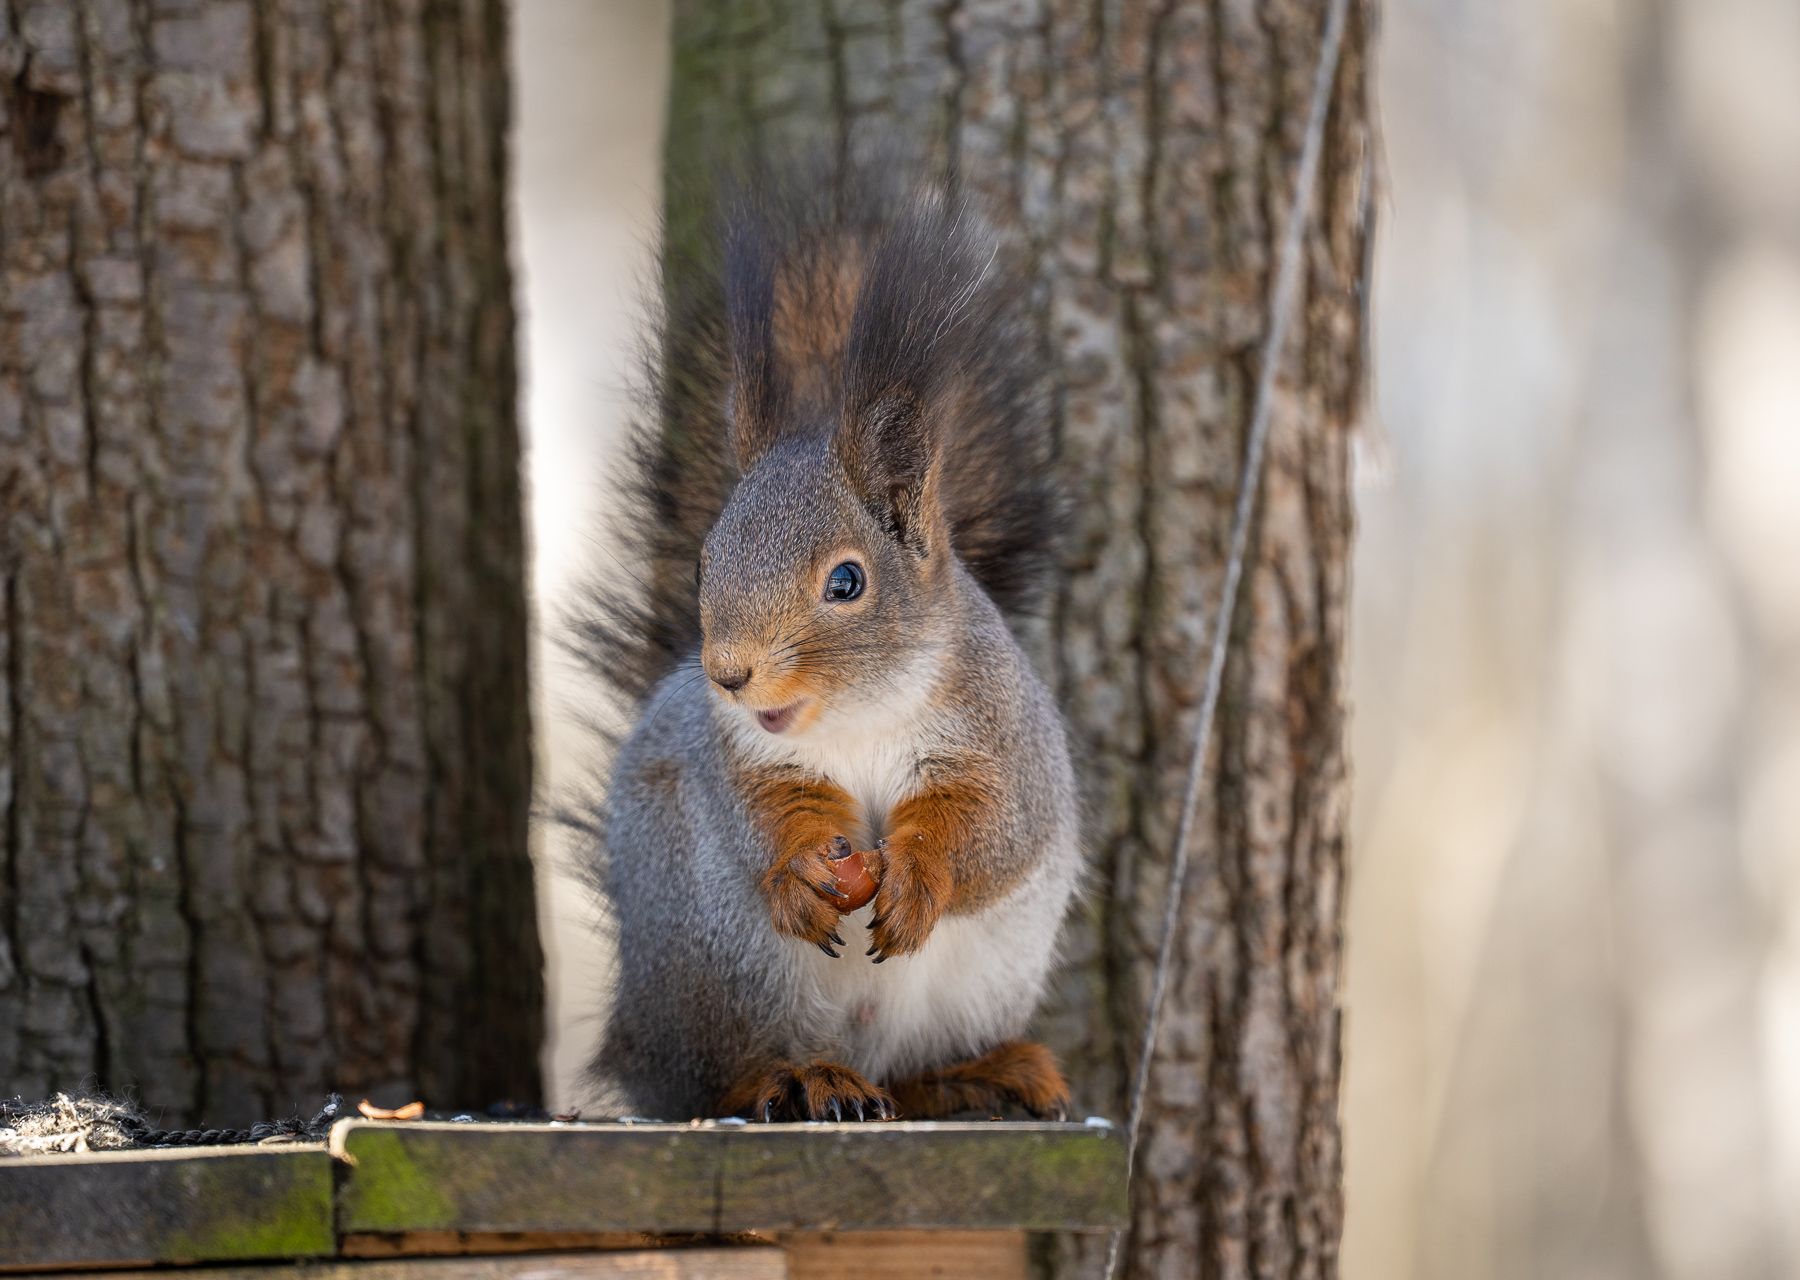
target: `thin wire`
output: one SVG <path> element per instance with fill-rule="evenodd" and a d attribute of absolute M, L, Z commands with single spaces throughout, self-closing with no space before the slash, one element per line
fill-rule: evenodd
<path fill-rule="evenodd" d="M 1127 1133 L 1127 1179 L 1132 1175 L 1182 902 L 1193 831 L 1215 713 L 1221 692 L 1231 630 L 1247 549 L 1250 524 L 1261 482 L 1276 377 L 1293 310 L 1306 223 L 1315 184 L 1349 1 L 1333 0 L 1327 15 L 1294 189 L 1280 247 L 1250 429 L 1235 502 L 1228 559 L 1212 636 L 1206 679 L 1172 858 L 1164 918 L 1146 1020 L 1131 1093 Z M 1111 1280 L 1116 1273 L 1127 1228 L 1117 1228 L 1111 1234 L 1105 1275 Z"/>

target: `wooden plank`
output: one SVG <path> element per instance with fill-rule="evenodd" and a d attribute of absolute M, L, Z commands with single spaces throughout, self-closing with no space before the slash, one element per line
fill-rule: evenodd
<path fill-rule="evenodd" d="M 722 1233 L 761 1230 L 1001 1229 L 1103 1231 L 1123 1223 L 1127 1207 L 1123 1140 L 1112 1127 L 1071 1124 L 979 1123 L 828 1125 L 555 1125 L 344 1122 L 333 1128 L 332 1149 L 355 1164 L 338 1193 L 341 1231 L 621 1231 Z"/>
<path fill-rule="evenodd" d="M 119 1152 L 0 1159 L 0 1266 L 7 1268 L 133 1263 L 172 1263 L 302 1258 L 334 1253 L 332 1159 L 317 1146 Z"/>
<path fill-rule="evenodd" d="M 338 1256 L 345 1258 L 389 1258 L 440 1255 L 506 1254 L 577 1250 L 590 1251 L 617 1251 L 772 1244 L 772 1238 L 744 1232 L 720 1237 L 704 1234 L 656 1235 L 640 1232 L 515 1232 L 409 1231 L 373 1233 L 351 1233 L 340 1236 Z"/>
<path fill-rule="evenodd" d="M 403 1261 L 333 1261 L 276 1268 L 269 1266 L 227 1266 L 206 1269 L 205 1280 L 786 1280 L 788 1272 L 784 1253 L 775 1247 L 662 1249 L 629 1252 L 548 1254 L 418 1259 Z M 60 1272 L 57 1280 L 168 1280 L 168 1271 L 115 1270 L 100 1272 Z"/>
<path fill-rule="evenodd" d="M 931 1280 L 950 1277 L 980 1277 L 984 1280 L 1027 1280 L 1029 1270 L 1026 1233 L 1021 1231 L 947 1232 L 877 1232 L 799 1233 L 782 1236 L 791 1280 Z"/>

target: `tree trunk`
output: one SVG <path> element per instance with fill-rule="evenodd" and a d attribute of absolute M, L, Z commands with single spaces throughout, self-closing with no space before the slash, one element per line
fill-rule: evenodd
<path fill-rule="evenodd" d="M 537 1096 L 542 980 L 525 833 L 530 792 L 522 529 L 506 217 L 507 41 L 500 0 L 328 5 L 270 0 L 0 0 L 0 816 L 0 1094 L 85 1086 L 134 1091 L 166 1121 L 229 1123 L 314 1105 L 325 1088 L 417 1093 L 440 1105 Z"/>
<path fill-rule="evenodd" d="M 737 147 L 773 153 L 797 143 L 847 146 L 899 133 L 985 195 L 1035 296 L 1060 392 L 1052 429 L 1077 502 L 1077 528 L 1060 591 L 1040 636 L 1089 788 L 1092 891 L 1068 931 L 1068 965 L 1042 1025 L 1071 1067 L 1081 1106 L 1119 1117 L 1143 1019 L 1172 845 L 1265 324 L 1275 244 L 1290 195 L 1323 28 L 1324 0 L 1089 2 L 1070 0 L 770 0 L 725 6 L 685 0 L 677 7 L 667 155 L 672 236 L 686 235 L 709 182 L 710 158 Z M 1248 568 L 1138 1166 L 1130 1271 L 1143 1276 L 1333 1275 L 1342 1214 L 1337 1003 L 1346 788 L 1342 660 L 1350 535 L 1349 428 L 1358 410 L 1372 160 L 1365 85 L 1369 6 L 1354 6 L 1306 242 L 1299 321 L 1285 350 L 1266 477 Z M 1058 1242 L 1046 1259 L 1067 1270 L 1094 1264 L 1093 1243 Z"/>

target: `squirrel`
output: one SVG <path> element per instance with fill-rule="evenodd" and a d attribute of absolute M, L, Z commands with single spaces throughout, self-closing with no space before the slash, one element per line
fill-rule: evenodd
<path fill-rule="evenodd" d="M 614 756 L 588 869 L 617 937 L 616 991 L 589 1073 L 596 1110 L 640 1116 L 815 1120 L 925 1118 L 978 1110 L 1064 1117 L 1070 1090 L 1052 1053 L 1021 1037 L 1051 974 L 1060 924 L 1081 877 L 1077 790 L 1061 717 L 1012 630 L 1040 600 L 1054 566 L 1063 506 L 1053 475 L 1048 384 L 1016 285 L 999 266 L 998 241 L 958 189 L 848 167 L 829 174 L 753 180 L 721 203 L 708 235 L 666 236 L 662 323 L 652 345 L 650 421 L 638 431 L 622 528 L 648 572 L 633 596 L 594 590 L 573 635 L 576 652 L 638 715 Z M 869 905 L 840 915 L 834 869 L 854 852 L 879 884 Z"/>

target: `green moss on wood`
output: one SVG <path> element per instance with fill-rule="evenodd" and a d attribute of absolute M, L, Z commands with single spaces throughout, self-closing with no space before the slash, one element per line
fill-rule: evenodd
<path fill-rule="evenodd" d="M 355 1163 L 346 1182 L 345 1196 L 353 1202 L 355 1215 L 367 1220 L 407 1223 L 410 1230 L 469 1228 L 470 1223 L 458 1221 L 456 1203 L 445 1185 L 441 1171 L 422 1168 L 412 1157 L 401 1131 L 372 1129 L 358 1132 L 353 1157 Z"/>
<path fill-rule="evenodd" d="M 337 1142 L 354 1163 L 345 1176 L 337 1206 L 343 1231 L 474 1230 L 558 1231 L 607 1230 L 664 1232 L 824 1228 L 1006 1228 L 1101 1230 L 1125 1221 L 1124 1144 L 1117 1133 L 1075 1126 L 935 1125 L 694 1128 L 673 1125 L 565 1127 L 412 1124 L 391 1126 L 357 1121 L 344 1124 Z"/>
<path fill-rule="evenodd" d="M 99 1155 L 42 1157 L 0 1161 L 0 1261 L 13 1266 L 69 1266 L 151 1261 L 166 1263 L 269 1260 L 330 1255 L 335 1249 L 332 1160 L 322 1149 L 112 1152 Z"/>
<path fill-rule="evenodd" d="M 330 1166 L 322 1161 L 309 1161 L 296 1176 L 262 1177 L 260 1186 L 247 1190 L 243 1171 L 218 1161 L 195 1164 L 191 1170 L 193 1215 L 187 1225 L 173 1227 L 157 1261 L 203 1261 L 261 1258 L 294 1258 L 332 1254 L 335 1249 Z"/>

